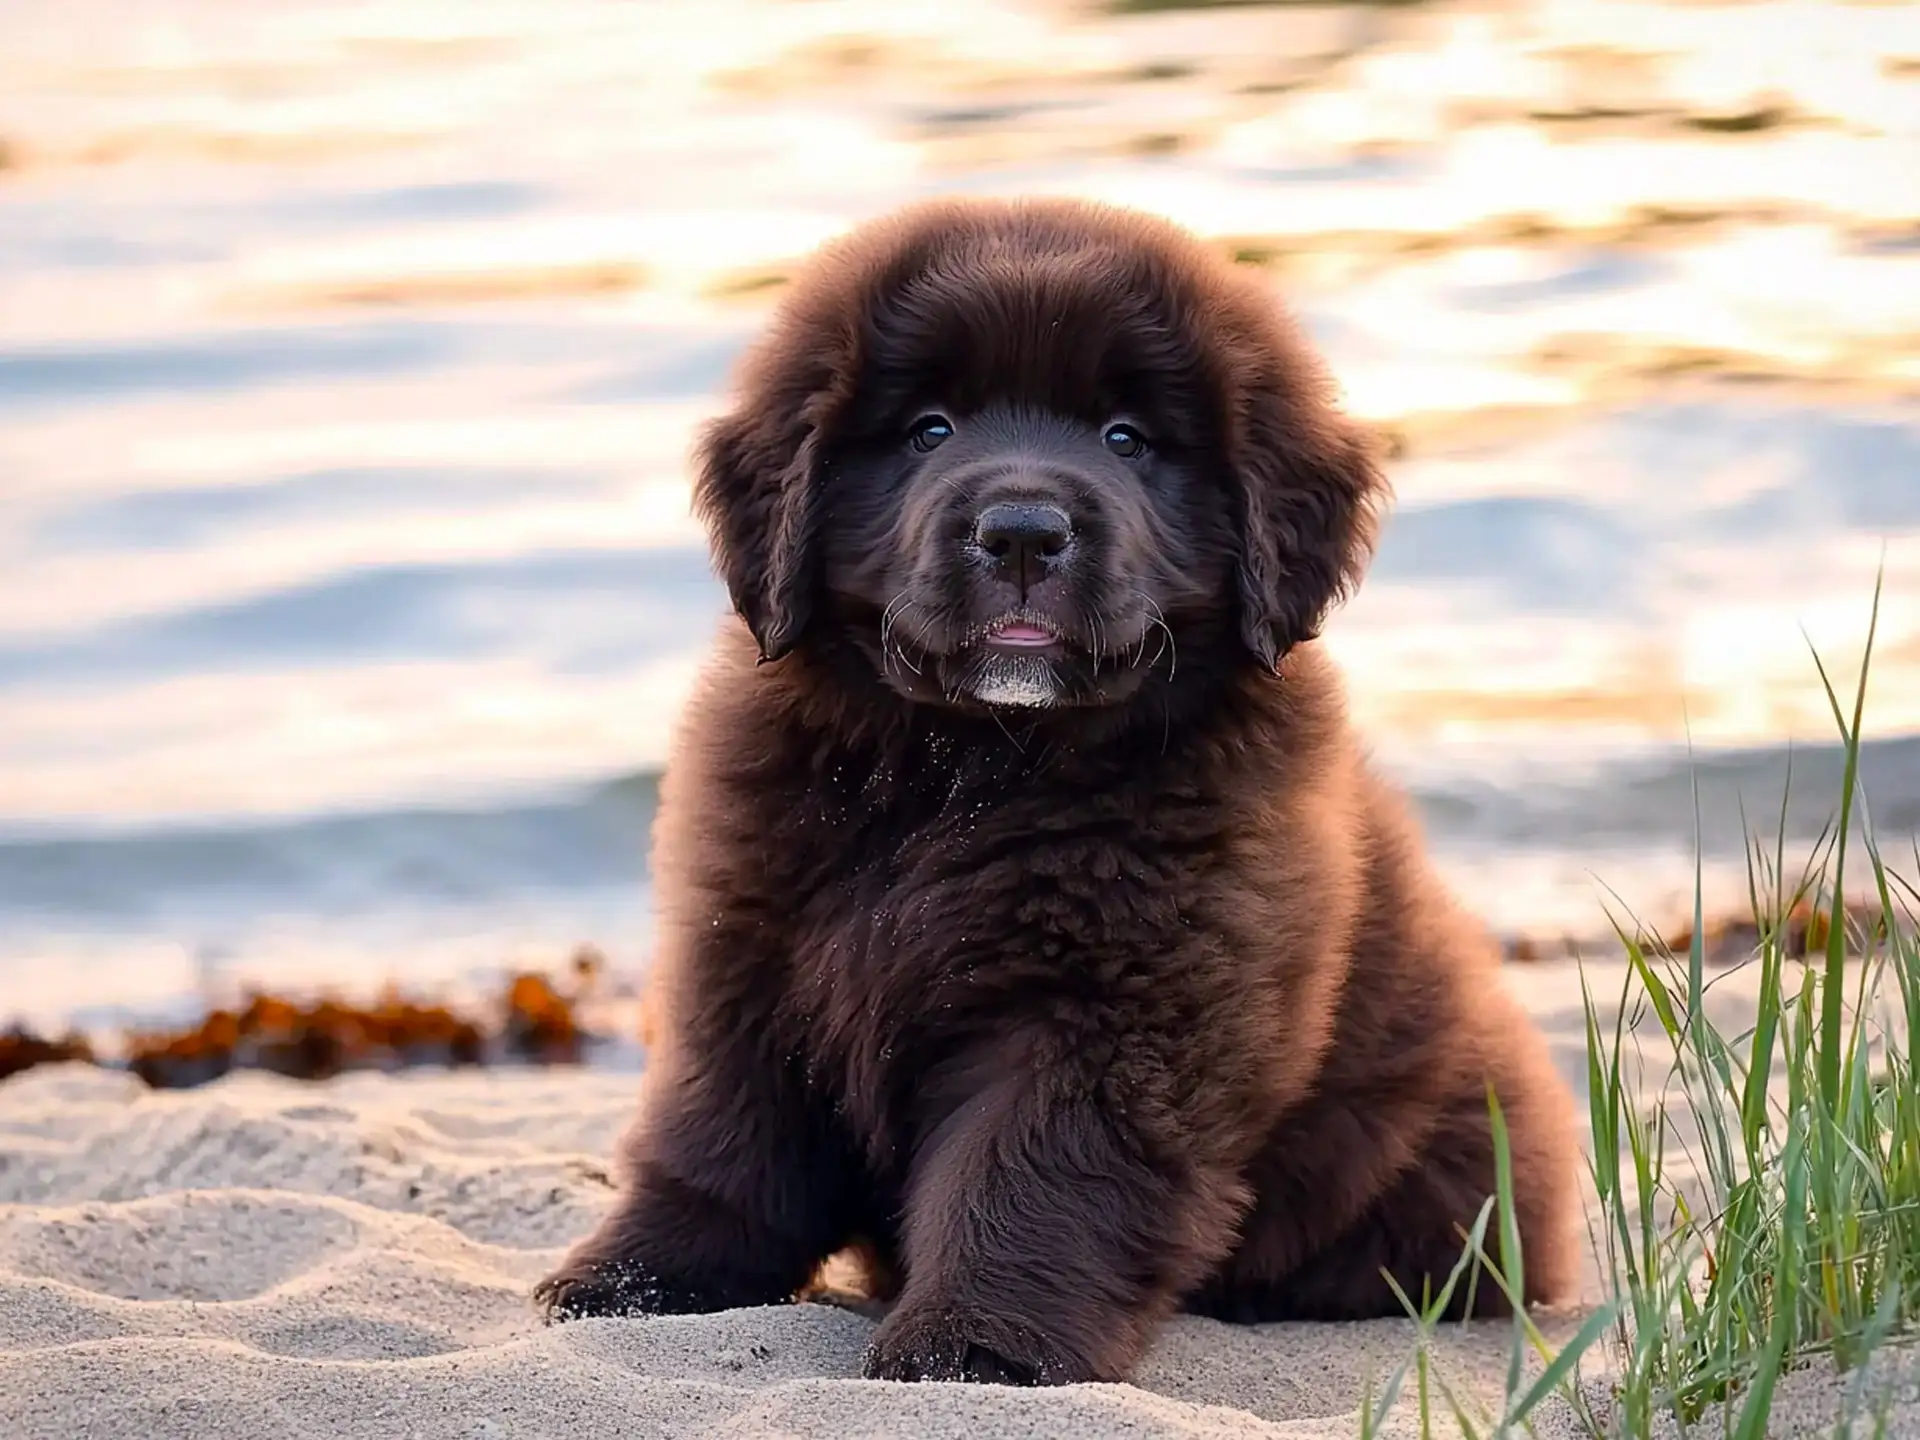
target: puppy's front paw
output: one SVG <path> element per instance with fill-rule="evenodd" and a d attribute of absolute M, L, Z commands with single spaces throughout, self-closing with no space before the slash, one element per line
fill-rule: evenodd
<path fill-rule="evenodd" d="M 569 1263 L 537 1285 L 532 1300 L 549 1324 L 585 1318 L 707 1313 L 731 1307 L 729 1301 L 714 1289 L 665 1279 L 641 1262 L 633 1260 Z"/>
<path fill-rule="evenodd" d="M 902 1306 L 879 1328 L 863 1362 L 863 1374 L 870 1379 L 902 1381 L 952 1381 L 1029 1386 L 1075 1383 L 1095 1378 L 1086 1364 L 1072 1360 L 1023 1324 L 968 1308 L 912 1309 Z"/>

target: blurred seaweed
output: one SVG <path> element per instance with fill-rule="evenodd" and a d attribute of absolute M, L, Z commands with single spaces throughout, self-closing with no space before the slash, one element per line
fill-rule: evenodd
<path fill-rule="evenodd" d="M 21 1025 L 17 1024 L 0 1033 L 0 1081 L 38 1065 L 70 1062 L 93 1063 L 95 1058 L 91 1047 L 84 1037 L 72 1033 L 59 1040 L 50 1040 Z"/>
<path fill-rule="evenodd" d="M 238 1005 L 210 1007 L 199 1020 L 177 1028 L 133 1029 L 126 1034 L 119 1059 L 102 1056 L 87 1037 L 76 1033 L 52 1041 L 21 1023 L 0 1034 L 0 1080 L 42 1064 L 79 1063 L 124 1067 L 155 1089 L 191 1088 L 240 1070 L 259 1070 L 299 1080 L 324 1080 L 349 1072 L 500 1065 L 579 1066 L 607 1036 L 588 1026 L 582 1010 L 594 997 L 606 970 L 605 956 L 590 944 L 573 952 L 563 981 L 534 969 L 513 972 L 494 1002 L 467 1008 L 412 999 L 390 984 L 371 1004 L 357 1004 L 328 994 L 305 1000 L 264 991 L 248 991 Z"/>

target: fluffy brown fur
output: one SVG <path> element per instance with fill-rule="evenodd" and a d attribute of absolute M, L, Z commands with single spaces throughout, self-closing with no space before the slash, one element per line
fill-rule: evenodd
<path fill-rule="evenodd" d="M 874 1378 L 1068 1382 L 1123 1377 L 1176 1308 L 1238 1321 L 1397 1314 L 1384 1269 L 1412 1295 L 1445 1279 L 1494 1180 L 1488 1087 L 1509 1124 L 1528 1300 L 1559 1297 L 1572 1279 L 1575 1142 L 1570 1102 L 1535 1031 L 1498 982 L 1491 945 L 1432 875 L 1403 801 L 1368 768 L 1314 629 L 1365 566 L 1385 488 L 1367 442 L 1332 406 L 1320 366 L 1259 284 L 1161 221 L 1075 203 L 1023 202 L 923 207 L 861 230 L 820 257 L 744 366 L 737 403 L 706 435 L 696 496 L 739 616 L 717 640 L 664 782 L 657 834 L 660 1031 L 616 1209 L 538 1291 L 551 1317 L 707 1310 L 785 1301 L 856 1237 L 901 1287 L 865 1362 Z"/>

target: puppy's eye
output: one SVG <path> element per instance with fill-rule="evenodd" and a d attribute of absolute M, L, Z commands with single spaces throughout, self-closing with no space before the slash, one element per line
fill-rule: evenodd
<path fill-rule="evenodd" d="M 1132 425 L 1116 424 L 1108 427 L 1103 435 L 1103 442 L 1110 452 L 1122 458 L 1131 459 L 1140 457 L 1148 449 L 1145 437 Z"/>
<path fill-rule="evenodd" d="M 954 432 L 952 424 L 946 417 L 936 414 L 929 414 L 915 421 L 909 433 L 909 442 L 914 450 L 923 453 L 930 452 L 952 437 Z"/>

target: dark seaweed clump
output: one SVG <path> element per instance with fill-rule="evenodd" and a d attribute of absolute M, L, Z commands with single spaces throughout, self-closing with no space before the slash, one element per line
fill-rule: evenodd
<path fill-rule="evenodd" d="M 85 1037 L 71 1034 L 60 1040 L 49 1040 L 20 1024 L 0 1032 L 0 1080 L 38 1065 L 67 1062 L 93 1063 L 95 1056 Z"/>
<path fill-rule="evenodd" d="M 304 1001 L 264 992 L 249 993 L 237 1008 L 213 1008 L 195 1023 L 179 1029 L 139 1031 L 127 1035 L 124 1066 L 155 1089 L 189 1088 L 238 1070 L 261 1070 L 295 1079 L 322 1080 L 355 1070 L 391 1071 L 417 1067 L 456 1068 L 500 1063 L 548 1066 L 581 1064 L 594 1040 L 579 1014 L 604 969 L 604 958 L 593 947 L 582 947 L 569 962 L 570 983 L 563 985 L 536 971 L 513 973 L 496 1003 L 471 1011 L 406 999 L 392 986 L 372 1005 L 359 1005 L 332 998 Z M 22 1026 L 0 1033 L 0 1079 L 38 1065 L 65 1062 L 103 1063 L 83 1036 L 51 1041 Z"/>

